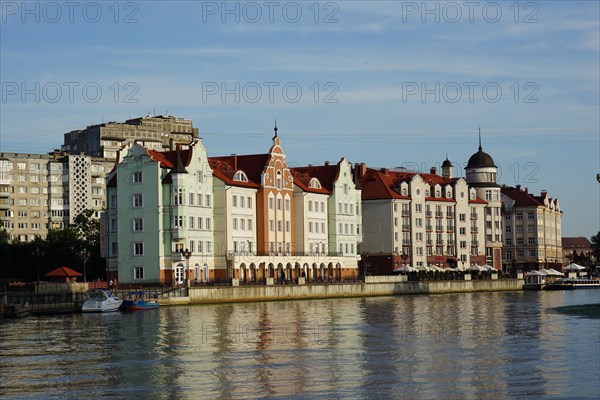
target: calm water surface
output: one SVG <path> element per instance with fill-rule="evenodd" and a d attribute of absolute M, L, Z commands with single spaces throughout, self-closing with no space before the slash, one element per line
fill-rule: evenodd
<path fill-rule="evenodd" d="M 35 317 L 12 321 L 0 320 L 0 399 L 59 398 L 83 399 L 104 397 L 149 399 L 310 398 L 392 399 L 407 398 L 490 398 L 600 398 L 600 320 L 556 313 L 551 308 L 567 305 L 600 303 L 600 290 L 577 291 L 484 293 L 240 304 L 165 308 L 146 312 Z"/>

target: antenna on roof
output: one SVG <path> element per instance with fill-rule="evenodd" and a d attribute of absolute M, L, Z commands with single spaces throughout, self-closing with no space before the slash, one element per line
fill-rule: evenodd
<path fill-rule="evenodd" d="M 278 130 L 276 121 L 276 117 L 275 119 L 275 123 L 274 128 L 275 137 L 278 137 L 278 133 L 277 135 Z"/>
<path fill-rule="evenodd" d="M 479 151 L 482 151 L 481 136 L 481 131 L 479 126 Z"/>

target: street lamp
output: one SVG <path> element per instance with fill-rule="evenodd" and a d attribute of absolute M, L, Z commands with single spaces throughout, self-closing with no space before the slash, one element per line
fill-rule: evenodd
<path fill-rule="evenodd" d="M 35 258 L 36 262 L 36 273 L 37 277 L 36 282 L 36 292 L 39 292 L 39 283 L 40 279 L 39 266 L 39 262 L 40 258 L 44 256 L 44 252 L 38 247 L 35 247 L 33 251 L 31 252 L 31 256 Z"/>
<path fill-rule="evenodd" d="M 87 282 L 86 271 L 86 264 L 89 259 L 90 255 L 90 251 L 86 249 L 85 249 L 80 252 L 80 253 L 83 263 L 83 274 L 84 282 Z"/>
<path fill-rule="evenodd" d="M 183 256 L 186 260 L 186 270 L 184 276 L 184 282 L 186 287 L 187 287 L 188 281 L 189 263 L 189 259 L 190 259 L 192 255 L 192 251 L 191 251 L 186 248 L 186 249 L 181 251 L 181 252 Z"/>

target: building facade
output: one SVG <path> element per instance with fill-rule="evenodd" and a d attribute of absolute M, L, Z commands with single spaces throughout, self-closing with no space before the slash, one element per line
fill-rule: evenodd
<path fill-rule="evenodd" d="M 476 188 L 470 188 L 464 178 L 452 178 L 451 171 L 442 171 L 446 176 L 439 176 L 433 167 L 429 174 L 386 169 L 370 169 L 363 165 L 358 165 L 363 207 L 363 241 L 361 249 L 366 273 L 379 274 L 390 274 L 395 270 L 405 265 L 416 267 L 433 265 L 440 267 L 468 268 L 471 264 L 485 264 L 486 260 L 484 245 L 484 216 L 487 203 L 476 196 Z"/>
<path fill-rule="evenodd" d="M 94 216 L 98 218 L 105 205 L 105 174 L 114 165 L 111 160 L 83 155 L 72 155 L 57 151 L 47 154 L 0 153 L 0 222 L 12 238 L 21 241 L 30 241 L 37 237 L 45 237 L 50 229 L 61 229 L 67 227 L 83 210 L 90 209 L 94 211 Z"/>
<path fill-rule="evenodd" d="M 522 189 L 519 184 L 515 187 L 502 186 L 501 191 L 505 230 L 503 256 L 505 268 L 508 272 L 526 271 L 536 269 L 549 268 L 562 269 L 563 257 L 561 237 L 561 220 L 562 214 L 559 201 L 548 197 L 547 191 L 542 191 L 539 197 L 529 193 L 527 188 Z"/>
<path fill-rule="evenodd" d="M 592 250 L 592 245 L 589 239 L 585 237 L 563 237 L 562 240 L 563 264 L 566 265 L 572 262 L 582 265 L 596 265 L 597 261 Z"/>
<path fill-rule="evenodd" d="M 214 213 L 212 172 L 209 168 L 204 145 L 198 140 L 185 148 L 162 152 L 147 149 L 138 144 L 132 146 L 107 177 L 108 206 L 106 211 L 105 252 L 109 276 L 125 282 L 183 283 L 188 280 L 203 281 L 217 279 L 214 263 L 215 248 L 213 228 Z"/>
<path fill-rule="evenodd" d="M 309 168 L 302 172 L 290 170 L 276 129 L 269 152 L 263 154 L 208 157 L 200 141 L 169 151 L 155 151 L 134 143 L 107 177 L 108 208 L 106 214 L 106 252 L 109 275 L 127 283 L 155 282 L 166 283 L 182 283 L 186 281 L 229 280 L 255 281 L 268 279 L 289 280 L 304 277 L 309 280 L 338 279 L 357 275 L 358 248 L 360 239 L 360 192 L 353 183 L 351 165 L 344 158 L 337 165 L 324 167 L 333 178 L 324 178 L 319 172 Z M 334 224 L 342 223 L 342 232 L 333 235 L 327 230 Z M 338 201 L 348 205 L 339 216 Z"/>

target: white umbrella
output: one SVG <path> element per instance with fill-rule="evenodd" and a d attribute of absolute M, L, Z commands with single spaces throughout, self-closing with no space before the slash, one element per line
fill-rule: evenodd
<path fill-rule="evenodd" d="M 493 266 L 486 264 L 482 267 L 485 268 L 486 270 L 493 271 L 497 271 Z"/>
<path fill-rule="evenodd" d="M 534 275 L 539 276 L 543 276 L 548 275 L 545 270 L 539 270 L 541 271 L 535 270 L 527 273 L 526 276 L 528 275 L 530 276 Z"/>
<path fill-rule="evenodd" d="M 548 274 L 546 275 L 557 276 L 563 276 L 563 273 L 560 272 L 554 269 L 545 269 L 542 271 L 544 271 Z"/>
<path fill-rule="evenodd" d="M 469 269 L 471 271 L 480 272 L 487 271 L 487 268 L 484 267 L 477 264 L 473 264 Z"/>
<path fill-rule="evenodd" d="M 404 266 L 394 269 L 393 272 L 414 272 L 415 270 L 415 269 L 408 265 L 404 265 Z"/>
<path fill-rule="evenodd" d="M 568 271 L 580 271 L 585 270 L 585 267 L 582 266 L 575 263 L 572 263 L 563 268 L 563 271 L 567 270 Z"/>
<path fill-rule="evenodd" d="M 423 265 L 419 266 L 418 266 L 414 269 L 417 271 L 428 271 L 430 270 L 427 266 Z"/>

